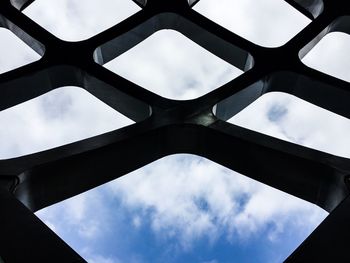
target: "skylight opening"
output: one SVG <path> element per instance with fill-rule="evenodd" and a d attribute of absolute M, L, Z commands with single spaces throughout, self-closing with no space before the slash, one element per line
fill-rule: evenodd
<path fill-rule="evenodd" d="M 1 54 L 0 63 L 0 74 L 4 73 L 39 60 L 41 56 L 28 46 L 20 39 L 14 34 L 10 30 L 0 27 L 0 50 Z"/>
<path fill-rule="evenodd" d="M 115 130 L 133 123 L 134 122 L 113 109 L 83 89 L 78 87 L 62 87 L 49 92 L 43 95 L 10 108 L 0 111 L 0 123 L 5 124 L 0 126 L 0 159 L 8 159 L 46 150 Z"/>
<path fill-rule="evenodd" d="M 58 1 L 54 0 L 36 0 L 26 8 L 23 13 L 50 32 L 62 40 L 71 41 L 78 41 L 87 39 L 119 23 L 142 9 L 131 0 L 117 0 L 113 1 L 107 0 L 86 0 L 82 1 L 78 0 L 62 0 Z"/>
<path fill-rule="evenodd" d="M 349 34 L 344 33 L 340 32 L 331 32 L 323 37 L 302 59 L 303 63 L 308 66 L 326 74 L 330 75 L 348 82 L 350 82 L 350 56 L 348 52 L 350 44 L 350 38 Z"/>
<path fill-rule="evenodd" d="M 223 85 L 242 74 L 243 71 L 230 64 L 206 50 L 175 30 L 160 30 L 155 33 L 131 49 L 105 64 L 103 66 L 115 73 L 158 95 L 169 99 L 180 100 L 185 100 L 194 99 L 203 95 Z"/>
<path fill-rule="evenodd" d="M 256 44 L 267 47 L 277 47 L 286 43 L 297 34 L 312 21 L 288 4 L 286 1 L 280 0 L 223 0 L 219 1 L 207 0 L 201 0 L 194 6 L 194 10 L 200 13 L 216 23 L 237 34 Z"/>
<path fill-rule="evenodd" d="M 328 215 L 325 211 L 312 204 L 241 175 L 204 158 L 187 154 L 178 154 L 165 157 L 113 181 L 74 197 L 38 211 L 36 215 L 84 258 L 89 262 L 166 262 L 245 262 L 254 255 L 254 262 L 282 262 L 316 227 Z"/>
<path fill-rule="evenodd" d="M 228 120 L 230 123 L 296 144 L 342 157 L 350 158 L 350 137 L 347 135 L 350 130 L 350 120 L 346 118 L 298 98 L 292 95 L 280 92 L 271 92 L 264 95 L 255 101 L 240 112 Z"/>

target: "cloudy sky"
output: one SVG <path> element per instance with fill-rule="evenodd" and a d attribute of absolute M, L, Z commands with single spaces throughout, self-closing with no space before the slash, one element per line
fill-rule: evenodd
<path fill-rule="evenodd" d="M 243 262 L 281 262 L 298 246 L 327 215 L 324 211 L 306 202 L 254 181 L 206 159 L 186 154 L 180 154 L 163 158 L 121 178 L 38 212 L 37 216 L 42 220 L 89 262 L 96 263 L 145 262 L 189 262 L 208 263 Z M 0 158 L 5 159 L 40 151 L 130 125 L 132 121 L 112 109 L 79 87 L 63 87 L 0 113 L 0 142 Z M 240 70 L 216 57 L 174 30 L 164 30 L 157 32 L 135 47 L 103 66 L 164 97 L 181 100 L 199 97 L 242 74 Z M 232 118 L 228 122 L 282 139 L 341 156 L 350 157 L 350 140 L 344 135 L 350 128 L 350 122 L 344 118 L 287 94 L 273 93 L 263 96 Z M 259 45 L 271 47 L 283 45 L 311 21 L 280 0 L 222 0 L 219 5 L 216 1 L 202 0 L 195 6 L 196 10 L 217 23 Z M 60 38 L 69 41 L 84 40 L 108 28 L 140 10 L 131 0 L 86 0 L 82 6 L 79 0 L 36 0 L 24 13 Z M 348 63 L 342 52 L 350 42 L 346 34 L 332 33 L 324 38 L 302 61 L 307 65 L 349 81 L 350 75 L 346 70 Z M 1 53 L 0 74 L 40 58 L 6 29 L 0 29 L 1 40 L 0 47 Z"/>

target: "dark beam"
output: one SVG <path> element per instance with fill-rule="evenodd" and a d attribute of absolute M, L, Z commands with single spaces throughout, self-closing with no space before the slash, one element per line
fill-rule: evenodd
<path fill-rule="evenodd" d="M 308 262 L 350 262 L 349 244 L 350 228 L 350 197 L 347 197 L 316 229 L 288 258 L 285 262 L 287 263 Z"/>
<path fill-rule="evenodd" d="M 0 185 L 0 209 L 1 213 L 0 220 L 0 254 L 5 263 L 40 262 L 55 262 L 60 263 L 64 262 L 71 263 L 86 262 L 51 230 L 41 221 L 27 208 L 10 193 L 8 189 Z"/>

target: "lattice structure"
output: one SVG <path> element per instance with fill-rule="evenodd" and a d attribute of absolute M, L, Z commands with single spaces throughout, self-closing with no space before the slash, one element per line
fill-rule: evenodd
<path fill-rule="evenodd" d="M 350 170 L 350 160 L 293 144 L 224 122 L 264 93 L 275 91 L 285 92 L 346 117 L 350 118 L 350 84 L 307 67 L 299 60 L 326 34 L 333 31 L 350 32 L 350 7 L 347 0 L 286 0 L 291 5 L 313 21 L 284 46 L 276 48 L 266 48 L 258 46 L 219 26 L 191 9 L 197 1 L 177 0 L 160 0 L 136 1 L 142 10 L 119 24 L 87 40 L 79 42 L 65 42 L 55 37 L 20 12 L 34 0 L 1 0 L 0 5 L 0 25 L 12 31 L 44 58 L 36 62 L 0 75 L 0 111 L 62 86 L 72 85 L 82 87 L 118 111 L 135 121 L 134 125 L 88 139 L 46 151 L 17 158 L 0 161 L 0 254 L 5 262 L 85 262 L 79 256 L 33 214 L 37 210 L 78 194 L 114 179 L 162 157 L 173 153 L 190 153 L 200 155 L 261 182 L 318 205 L 331 213 L 325 220 L 286 261 L 291 262 L 350 262 L 350 255 L 347 251 L 350 233 L 350 205 L 348 177 Z M 176 101 L 163 98 L 128 81 L 100 66 L 136 45 L 156 31 L 164 28 L 177 30 L 195 42 L 231 64 L 247 72 L 234 80 L 197 99 L 188 101 Z"/>

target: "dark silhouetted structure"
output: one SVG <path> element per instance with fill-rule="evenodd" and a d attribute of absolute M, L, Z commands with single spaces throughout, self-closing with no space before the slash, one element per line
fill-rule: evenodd
<path fill-rule="evenodd" d="M 279 91 L 291 94 L 345 117 L 350 118 L 350 84 L 307 67 L 300 60 L 323 36 L 332 31 L 350 32 L 350 6 L 346 0 L 285 0 L 291 5 L 312 20 L 308 26 L 286 44 L 277 48 L 265 48 L 254 44 L 216 24 L 190 8 L 197 1 L 177 0 L 160 0 L 136 1 L 144 9 L 109 29 L 87 40 L 79 42 L 65 42 L 55 37 L 20 12 L 34 0 L 0 0 L 0 25 L 9 29 L 41 55 L 42 59 L 34 63 L 0 75 L 0 111 L 62 86 L 80 86 L 137 123 L 133 125 L 88 139 L 31 155 L 0 161 L 0 254 L 5 263 L 22 262 L 85 262 L 82 258 L 36 217 L 33 212 L 112 180 L 166 155 L 177 153 L 190 153 L 203 156 L 249 177 L 320 206 L 332 214 L 318 227 L 286 261 L 291 262 L 350 262 L 350 207 L 349 186 L 350 160 L 290 143 L 224 122 L 260 96 L 270 91 Z M 138 86 L 100 66 L 136 45 L 156 31 L 165 28 L 177 30 L 222 59 L 247 72 L 234 80 L 197 99 L 186 101 L 176 101 L 163 98 Z"/>

